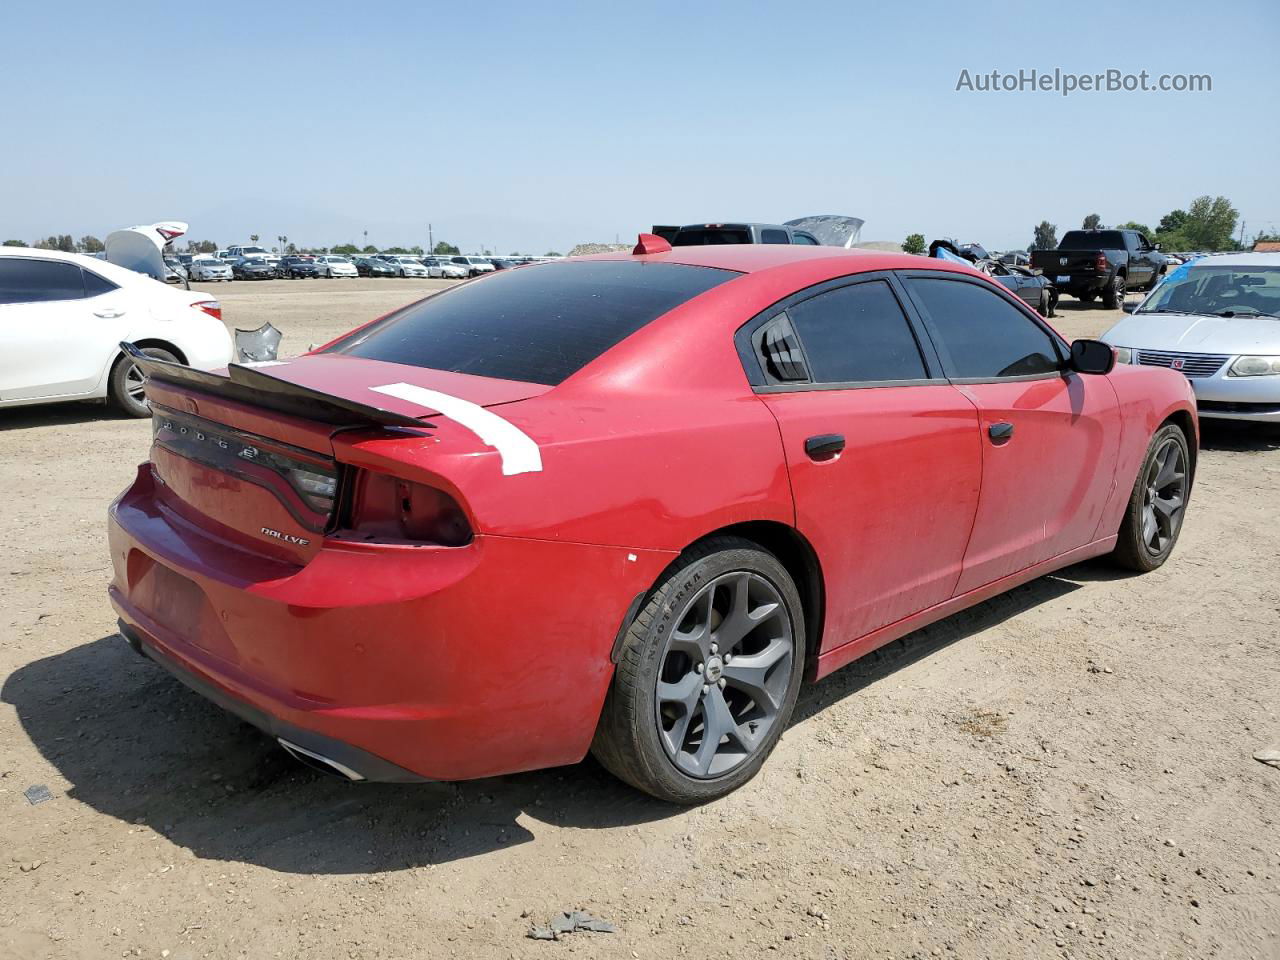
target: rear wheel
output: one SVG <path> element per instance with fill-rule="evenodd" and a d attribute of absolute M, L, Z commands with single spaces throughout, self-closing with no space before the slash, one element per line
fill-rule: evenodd
<path fill-rule="evenodd" d="M 122 355 L 116 362 L 110 374 L 108 388 L 111 403 L 128 416 L 141 418 L 149 416 L 151 412 L 144 390 L 145 379 L 141 371 L 130 357 Z M 156 348 L 144 348 L 142 352 L 149 357 L 176 363 L 178 358 L 167 350 Z"/>
<path fill-rule="evenodd" d="M 754 777 L 786 728 L 796 701 L 804 663 L 805 638 L 800 599 L 792 578 L 774 556 L 748 541 L 723 536 L 687 551 L 663 578 L 629 628 L 592 748 L 600 763 L 621 779 L 658 798 L 677 803 L 703 803 L 729 793 Z"/>
<path fill-rule="evenodd" d="M 1126 293 L 1125 278 L 1118 273 L 1104 291 L 1102 304 L 1105 309 L 1117 309 L 1123 305 Z"/>
<path fill-rule="evenodd" d="M 1051 316 L 1050 297 L 1048 288 L 1042 288 L 1039 302 L 1036 309 L 1039 314 L 1046 319 Z"/>
<path fill-rule="evenodd" d="M 1161 566 L 1170 556 L 1180 533 L 1190 488 L 1189 449 L 1186 436 L 1176 424 L 1165 424 L 1153 437 L 1129 500 L 1112 558 L 1120 566 L 1140 572 L 1149 572 Z"/>

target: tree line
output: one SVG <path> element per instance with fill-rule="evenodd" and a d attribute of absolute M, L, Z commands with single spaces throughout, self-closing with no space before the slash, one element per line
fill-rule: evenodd
<path fill-rule="evenodd" d="M 355 255 L 367 255 L 383 253 L 424 256 L 427 252 L 419 245 L 408 247 L 397 246 L 381 249 L 373 245 L 358 246 L 353 243 L 344 243 L 329 247 L 299 247 L 285 236 L 277 237 L 280 246 L 271 248 L 272 253 L 314 255 L 318 254 Z M 104 243 L 95 236 L 87 235 L 77 241 L 70 234 L 50 236 L 31 243 L 16 239 L 4 240 L 1 246 L 56 250 L 73 253 L 96 254 L 106 249 Z M 216 242 L 208 240 L 186 241 L 184 252 L 190 254 L 213 254 L 220 248 Z M 441 240 L 429 251 L 434 255 L 461 255 L 459 246 Z M 258 235 L 250 235 L 249 240 L 256 245 L 260 239 Z M 480 255 L 491 256 L 496 253 L 485 248 Z M 546 256 L 561 256 L 556 251 L 549 251 Z M 516 250 L 510 256 L 526 256 Z"/>
<path fill-rule="evenodd" d="M 1226 197 L 1204 195 L 1194 199 L 1186 209 L 1177 208 L 1164 215 L 1153 230 L 1149 225 L 1131 220 L 1116 224 L 1110 229 L 1129 229 L 1138 231 L 1166 251 L 1200 251 L 1211 252 L 1250 249 L 1259 241 L 1271 239 L 1267 234 L 1259 233 L 1250 241 L 1240 242 L 1236 237 L 1239 213 Z M 1027 251 L 1054 249 L 1058 245 L 1057 226 L 1045 220 L 1033 228 L 1033 239 Z M 1104 228 L 1100 214 L 1092 213 L 1083 218 L 1081 229 L 1091 230 Z"/>

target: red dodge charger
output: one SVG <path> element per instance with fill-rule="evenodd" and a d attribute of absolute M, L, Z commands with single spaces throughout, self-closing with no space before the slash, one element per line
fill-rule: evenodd
<path fill-rule="evenodd" d="M 1178 540 L 1199 447 L 1194 398 L 1186 379 L 1168 370 L 1116 364 L 1111 348 L 1097 341 L 1067 342 L 1016 298 L 968 267 L 907 256 L 799 246 L 671 247 L 645 235 L 634 252 L 539 264 L 486 276 L 402 308 L 302 357 L 209 373 L 140 356 L 154 418 L 151 457 L 110 510 L 111 596 L 127 642 L 193 688 L 264 730 L 300 760 L 353 780 L 456 780 L 577 762 L 590 750 L 618 777 L 661 798 L 690 804 L 723 795 L 754 776 L 788 725 L 799 687 L 910 631 L 1055 569 L 1103 553 L 1140 572 L 1161 566 Z"/>

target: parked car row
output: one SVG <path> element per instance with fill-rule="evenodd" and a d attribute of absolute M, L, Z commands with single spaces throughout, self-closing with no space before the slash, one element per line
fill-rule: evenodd
<path fill-rule="evenodd" d="M 192 280 L 206 282 L 240 280 L 364 277 L 398 277 L 463 279 L 548 259 L 527 257 L 502 258 L 467 255 L 444 255 L 378 254 L 350 256 L 331 254 L 291 254 L 279 257 L 256 245 L 235 245 L 213 254 L 179 254 L 165 257 L 166 281 L 176 283 Z"/>

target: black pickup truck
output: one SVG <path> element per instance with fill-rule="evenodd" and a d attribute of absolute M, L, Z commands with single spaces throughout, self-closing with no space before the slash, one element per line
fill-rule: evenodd
<path fill-rule="evenodd" d="M 1113 309 L 1122 306 L 1126 289 L 1145 290 L 1154 287 L 1166 270 L 1166 258 L 1145 236 L 1134 230 L 1101 229 L 1097 230 L 1071 230 L 1064 235 L 1056 250 L 1032 251 L 1031 266 L 1043 272 L 1061 293 L 1068 293 L 1088 303 L 1101 295 L 1103 307 Z"/>

